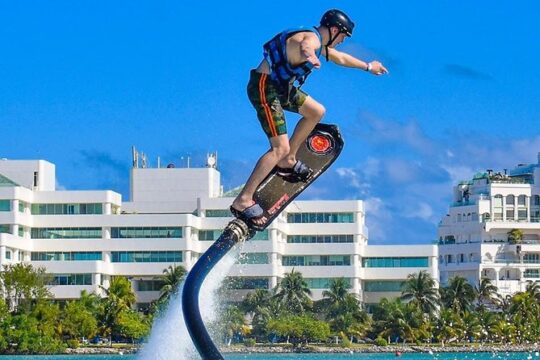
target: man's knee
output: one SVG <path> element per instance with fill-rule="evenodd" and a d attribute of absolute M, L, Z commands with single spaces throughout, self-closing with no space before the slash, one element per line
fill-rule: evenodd
<path fill-rule="evenodd" d="M 321 104 L 317 103 L 311 106 L 304 116 L 314 121 L 320 121 L 323 117 L 325 115 L 326 111 L 325 107 Z"/>
<path fill-rule="evenodd" d="M 319 120 L 323 118 L 326 112 L 326 108 L 323 105 L 319 104 L 316 110 L 316 116 Z"/>

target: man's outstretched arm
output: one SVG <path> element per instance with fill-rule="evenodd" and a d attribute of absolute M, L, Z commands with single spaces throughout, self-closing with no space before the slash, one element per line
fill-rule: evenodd
<path fill-rule="evenodd" d="M 368 71 L 375 75 L 380 75 L 387 74 L 388 70 L 378 61 L 373 61 L 368 63 L 358 59 L 351 55 L 337 50 L 333 48 L 328 48 L 328 59 L 338 65 L 346 67 L 357 68 L 363 70 Z"/>

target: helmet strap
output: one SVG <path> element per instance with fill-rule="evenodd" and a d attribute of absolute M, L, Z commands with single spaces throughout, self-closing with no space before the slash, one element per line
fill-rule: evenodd
<path fill-rule="evenodd" d="M 339 35 L 341 33 L 336 34 L 336 36 L 332 36 L 332 34 L 330 28 L 331 27 L 327 27 L 329 36 L 329 39 L 326 45 L 325 46 L 325 57 L 327 62 L 329 61 L 328 50 L 328 49 Z"/>

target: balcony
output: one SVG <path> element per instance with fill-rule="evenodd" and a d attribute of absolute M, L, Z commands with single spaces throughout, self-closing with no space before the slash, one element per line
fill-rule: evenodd
<path fill-rule="evenodd" d="M 451 205 L 451 207 L 470 206 L 473 205 L 477 205 L 477 201 L 473 200 L 475 199 L 471 199 L 469 200 L 465 200 L 454 202 Z"/>

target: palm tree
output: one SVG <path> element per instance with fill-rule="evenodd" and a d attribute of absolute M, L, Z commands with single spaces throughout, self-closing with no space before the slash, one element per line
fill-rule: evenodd
<path fill-rule="evenodd" d="M 291 273 L 287 273 L 279 284 L 276 293 L 274 297 L 292 313 L 304 313 L 307 309 L 311 307 L 312 302 L 310 296 L 311 292 L 301 273 L 297 272 L 292 269 Z"/>
<path fill-rule="evenodd" d="M 540 302 L 540 285 L 538 282 L 529 280 L 528 282 L 527 280 L 526 292 L 528 293 L 539 302 Z"/>
<path fill-rule="evenodd" d="M 325 317 L 330 323 L 332 330 L 337 333 L 348 333 L 351 337 L 353 333 L 358 333 L 358 328 L 353 327 L 356 323 L 363 324 L 367 321 L 360 307 L 360 303 L 356 295 L 348 291 L 350 284 L 343 278 L 331 280 L 329 290 L 323 291 L 323 299 L 318 302 L 318 307 L 325 315 Z M 355 329 L 350 333 L 348 329 Z"/>
<path fill-rule="evenodd" d="M 373 313 L 374 331 L 378 336 L 389 339 L 389 341 L 394 340 L 396 341 L 400 338 L 405 339 L 407 335 L 411 333 L 411 328 L 406 320 L 406 308 L 399 298 L 390 300 L 383 298 L 375 308 Z"/>
<path fill-rule="evenodd" d="M 273 303 L 277 302 L 272 297 L 270 291 L 266 289 L 256 289 L 255 291 L 248 293 L 241 303 L 240 308 L 243 312 L 251 316 L 251 322 L 254 335 L 262 335 L 269 319 L 275 317 L 273 310 Z"/>
<path fill-rule="evenodd" d="M 510 244 L 518 244 L 522 243 L 523 238 L 523 234 L 522 230 L 518 229 L 512 229 L 507 233 L 508 237 L 508 240 Z"/>
<path fill-rule="evenodd" d="M 482 333 L 482 328 L 479 322 L 478 315 L 474 313 L 466 311 L 462 316 L 463 322 L 463 327 L 465 340 L 473 341 L 480 337 Z"/>
<path fill-rule="evenodd" d="M 500 320 L 500 316 L 498 314 L 481 308 L 476 312 L 478 319 L 478 323 L 480 327 L 480 333 L 479 338 L 484 341 L 492 340 L 493 337 L 492 330 L 496 323 Z"/>
<path fill-rule="evenodd" d="M 500 301 L 500 297 L 498 293 L 498 289 L 497 286 L 493 285 L 489 278 L 483 277 L 480 281 L 478 286 L 475 290 L 477 294 L 477 302 L 480 307 L 485 306 L 487 304 L 498 304 Z"/>
<path fill-rule="evenodd" d="M 239 334 L 245 330 L 245 320 L 244 315 L 236 305 L 232 305 L 227 307 L 224 311 L 220 320 L 220 325 L 222 332 L 225 337 L 225 341 L 227 345 L 230 345 L 235 335 Z"/>
<path fill-rule="evenodd" d="M 114 301 L 118 306 L 126 308 L 131 308 L 135 304 L 136 298 L 135 294 L 132 288 L 131 282 L 125 277 L 121 276 L 113 277 L 108 288 L 101 287 L 104 291 L 107 297 L 110 301 Z"/>
<path fill-rule="evenodd" d="M 179 265 L 170 265 L 168 268 L 163 270 L 163 274 L 161 277 L 163 284 L 160 291 L 159 302 L 166 302 L 172 294 L 174 294 L 177 290 L 179 285 L 183 280 L 187 272 L 183 266 Z"/>
<path fill-rule="evenodd" d="M 131 309 L 131 307 L 135 304 L 136 298 L 130 282 L 126 277 L 120 276 L 113 277 L 108 288 L 101 286 L 101 287 L 105 293 L 106 297 L 102 303 L 102 308 L 100 312 L 102 317 L 101 321 L 104 333 L 109 335 L 116 331 L 118 327 L 118 323 L 119 315 L 123 312 Z"/>
<path fill-rule="evenodd" d="M 470 309 L 475 298 L 475 294 L 474 289 L 471 284 L 468 283 L 466 279 L 460 276 L 456 276 L 450 279 L 448 286 L 440 289 L 442 301 L 445 306 L 452 309 L 458 313 L 462 313 L 466 310 Z"/>
<path fill-rule="evenodd" d="M 410 302 L 419 307 L 424 314 L 437 314 L 439 307 L 439 294 L 436 287 L 436 283 L 432 276 L 427 271 L 423 270 L 416 274 L 410 274 L 402 286 L 402 291 L 401 300 L 405 302 Z"/>
<path fill-rule="evenodd" d="M 330 305 L 339 305 L 345 302 L 347 295 L 349 295 L 348 289 L 350 286 L 348 282 L 342 277 L 342 278 L 335 279 L 330 282 L 329 290 L 324 290 L 322 294 L 324 298 L 328 298 Z"/>

